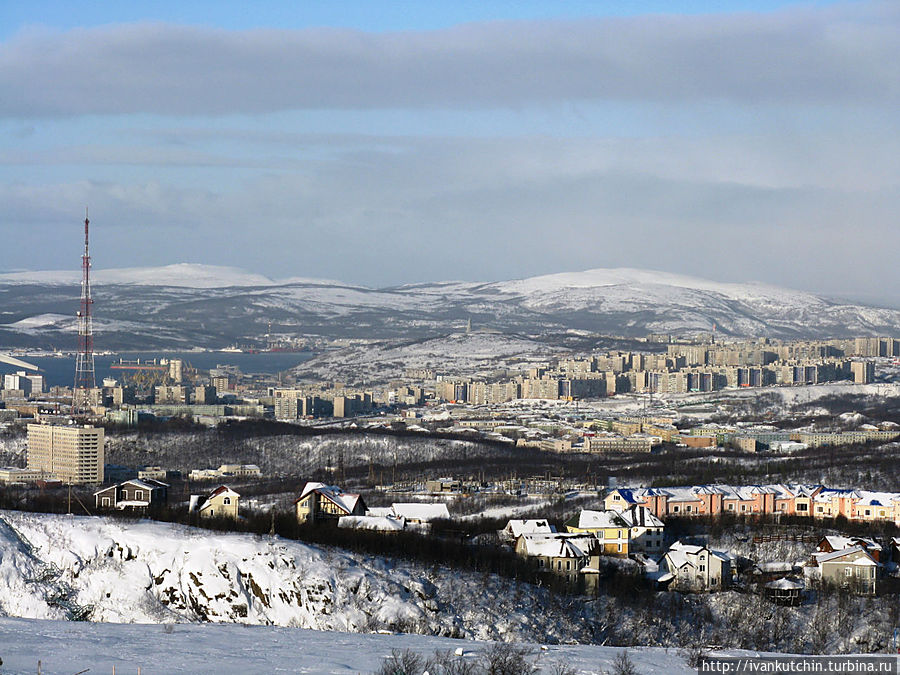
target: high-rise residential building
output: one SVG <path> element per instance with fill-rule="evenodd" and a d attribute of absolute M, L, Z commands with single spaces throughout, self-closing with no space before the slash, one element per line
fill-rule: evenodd
<path fill-rule="evenodd" d="M 104 429 L 87 426 L 70 426 L 30 424 L 28 428 L 27 462 L 28 468 L 40 471 L 48 477 L 52 477 L 71 484 L 98 484 L 104 481 Z"/>

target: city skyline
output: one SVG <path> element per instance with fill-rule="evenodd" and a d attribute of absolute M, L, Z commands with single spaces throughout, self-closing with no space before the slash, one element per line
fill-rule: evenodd
<path fill-rule="evenodd" d="M 58 2 L 0 9 L 0 196 L 6 206 L 0 220 L 0 270 L 77 268 L 82 208 L 91 205 L 93 254 L 98 270 L 189 262 L 239 267 L 275 278 L 295 276 L 338 279 L 371 287 L 445 279 L 488 281 L 595 268 L 638 267 L 728 281 L 747 280 L 896 305 L 893 253 L 900 240 L 892 219 L 900 203 L 900 128 L 894 114 L 900 79 L 892 57 L 900 26 L 900 10 L 887 3 L 730 3 L 707 15 L 701 3 L 566 3 L 564 11 L 551 3 L 445 3 L 403 12 L 393 3 L 312 3 L 301 12 L 263 3 L 251 18 L 235 4 L 94 6 L 83 13 Z"/>

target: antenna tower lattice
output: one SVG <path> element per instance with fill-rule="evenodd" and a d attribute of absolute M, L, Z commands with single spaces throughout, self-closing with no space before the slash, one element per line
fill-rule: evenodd
<path fill-rule="evenodd" d="M 87 208 L 84 223 L 84 250 L 82 261 L 81 305 L 78 314 L 78 349 L 76 360 L 75 377 L 72 408 L 73 414 L 86 412 L 90 411 L 91 392 L 96 386 L 93 348 L 92 307 L 93 302 L 91 294 L 90 279 L 91 258 L 89 252 L 89 222 Z"/>

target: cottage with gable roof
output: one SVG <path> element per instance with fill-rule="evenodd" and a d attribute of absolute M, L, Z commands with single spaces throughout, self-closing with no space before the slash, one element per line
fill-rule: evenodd
<path fill-rule="evenodd" d="M 134 479 L 115 484 L 102 489 L 94 493 L 96 509 L 110 509 L 144 511 L 154 507 L 164 505 L 167 499 L 168 484 L 151 478 Z"/>
<path fill-rule="evenodd" d="M 730 583 L 732 575 L 732 557 L 726 553 L 712 550 L 704 546 L 685 544 L 679 541 L 674 543 L 666 553 L 659 567 L 666 572 L 657 580 L 661 583 L 668 583 L 670 589 L 685 591 L 710 591 L 721 590 Z"/>
<path fill-rule="evenodd" d="M 509 543 L 516 541 L 520 535 L 527 533 L 536 533 L 551 534 L 556 532 L 555 526 L 550 525 L 546 519 L 510 519 L 504 529 L 498 531 L 498 535 L 502 541 Z"/>
<path fill-rule="evenodd" d="M 324 521 L 331 521 L 336 522 L 340 517 L 349 515 L 364 516 L 367 511 L 365 503 L 360 494 L 346 493 L 339 487 L 316 482 L 308 482 L 299 496 L 295 501 L 296 516 L 299 523 L 310 523 Z"/>
<path fill-rule="evenodd" d="M 623 520 L 617 511 L 609 510 L 605 511 L 583 510 L 564 523 L 566 528 L 569 533 L 593 535 L 598 541 L 599 552 L 606 555 L 627 556 L 629 552 L 630 528 L 627 522 Z"/>
<path fill-rule="evenodd" d="M 805 573 L 812 578 L 819 577 L 822 582 L 848 589 L 860 595 L 874 595 L 876 591 L 878 574 L 882 566 L 863 546 L 859 545 L 831 552 L 820 552 L 814 553 L 806 568 Z"/>
<path fill-rule="evenodd" d="M 229 487 L 221 485 L 207 495 L 192 495 L 189 510 L 198 512 L 201 518 L 215 517 L 237 519 L 238 515 L 240 495 Z"/>
<path fill-rule="evenodd" d="M 572 583 L 579 582 L 579 571 L 588 564 L 591 555 L 597 553 L 597 539 L 591 534 L 535 533 L 526 533 L 519 536 L 516 542 L 515 550 L 518 555 L 535 561 L 541 571 L 545 570 Z"/>

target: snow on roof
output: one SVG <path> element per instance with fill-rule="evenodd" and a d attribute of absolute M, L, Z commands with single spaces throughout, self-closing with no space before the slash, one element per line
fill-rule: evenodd
<path fill-rule="evenodd" d="M 410 520 L 415 520 L 425 522 L 432 520 L 450 517 L 449 511 L 446 504 L 442 503 L 393 503 L 392 508 L 395 515 Z"/>
<path fill-rule="evenodd" d="M 330 486 L 323 483 L 315 482 L 308 482 L 301 493 L 301 494 L 294 503 L 298 502 L 305 498 L 310 493 L 315 492 L 332 502 L 347 514 L 351 514 L 354 510 L 360 498 L 360 494 L 346 493 L 336 486 Z"/>
<path fill-rule="evenodd" d="M 686 544 L 680 541 L 676 541 L 671 546 L 665 555 L 676 569 L 681 567 L 687 564 L 694 565 L 692 558 L 706 551 L 710 557 L 714 557 L 725 562 L 729 562 L 733 560 L 733 556 L 727 552 L 712 550 L 700 545 Z"/>
<path fill-rule="evenodd" d="M 618 512 L 619 517 L 630 527 L 664 527 L 664 523 L 651 512 L 648 508 L 637 505 L 632 505 L 627 509 Z"/>
<path fill-rule="evenodd" d="M 835 551 L 846 549 L 856 546 L 860 546 L 867 550 L 882 550 L 882 546 L 873 540 L 868 538 L 854 537 L 849 537 L 837 535 L 828 535 L 823 538 L 828 544 L 831 549 Z"/>
<path fill-rule="evenodd" d="M 883 506 L 890 507 L 893 502 L 900 503 L 900 493 L 879 492 L 859 490 L 859 500 L 858 505 L 863 506 Z"/>
<path fill-rule="evenodd" d="M 338 527 L 348 529 L 359 529 L 388 532 L 393 531 L 400 531 L 404 529 L 405 524 L 404 520 L 392 517 L 380 516 L 343 516 L 338 519 Z"/>
<path fill-rule="evenodd" d="M 598 540 L 592 535 L 573 535 L 559 534 L 527 533 L 520 536 L 527 556 L 556 557 L 586 557 Z"/>
<path fill-rule="evenodd" d="M 862 553 L 864 557 L 846 562 L 850 564 L 868 566 L 880 566 L 865 550 L 862 546 L 854 546 L 828 553 L 815 553 L 813 556 L 819 564 L 836 561 L 855 553 Z"/>
<path fill-rule="evenodd" d="M 541 520 L 533 519 L 529 520 L 511 519 L 504 530 L 516 538 L 525 533 L 542 533 L 549 534 L 555 532 L 555 528 L 549 524 L 547 520 Z"/>
<path fill-rule="evenodd" d="M 776 590 L 803 590 L 803 584 L 786 578 L 782 578 L 765 584 L 765 588 Z"/>
<path fill-rule="evenodd" d="M 617 511 L 605 511 L 583 510 L 579 513 L 577 528 L 582 529 L 619 528 L 628 527 L 627 523 L 623 521 Z"/>
<path fill-rule="evenodd" d="M 384 517 L 393 516 L 393 509 L 390 507 L 371 507 L 366 509 L 366 516 L 377 517 Z"/>

